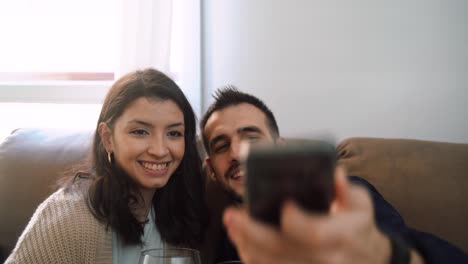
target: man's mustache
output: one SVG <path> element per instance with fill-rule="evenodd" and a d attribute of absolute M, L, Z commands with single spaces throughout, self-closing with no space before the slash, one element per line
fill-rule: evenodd
<path fill-rule="evenodd" d="M 232 161 L 228 169 L 225 174 L 226 179 L 227 178 L 231 178 L 234 174 L 236 170 L 240 167 L 240 162 L 238 161 Z"/>

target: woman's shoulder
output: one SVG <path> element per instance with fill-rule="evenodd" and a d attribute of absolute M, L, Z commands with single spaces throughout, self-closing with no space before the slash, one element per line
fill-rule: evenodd
<path fill-rule="evenodd" d="M 81 213 L 86 214 L 87 202 L 86 204 L 87 196 L 87 190 L 89 187 L 89 180 L 85 181 L 81 181 L 69 186 L 62 187 L 53 193 L 40 204 L 36 210 L 35 215 L 41 215 L 43 211 L 54 211 L 54 216 L 67 216 L 61 212 L 67 212 L 74 211 L 77 213 Z"/>
<path fill-rule="evenodd" d="M 83 257 L 88 258 L 95 258 L 99 247 L 111 240 L 111 232 L 93 216 L 87 205 L 86 201 L 87 197 L 86 192 L 61 188 L 48 197 L 37 209 L 20 238 L 10 258 L 15 262 L 42 262 L 40 263 L 64 262 L 75 263 L 77 259 L 83 260 Z M 74 256 L 79 252 L 81 256 Z"/>
<path fill-rule="evenodd" d="M 61 188 L 48 197 L 38 208 L 38 217 L 49 218 L 50 223 L 54 223 L 54 225 L 59 225 L 67 231 L 84 232 L 80 229 L 100 228 L 103 226 L 93 215 L 88 205 L 88 191 L 91 180 L 84 180 L 79 182 L 78 182 L 69 188 Z"/>
<path fill-rule="evenodd" d="M 37 211 L 46 210 L 52 210 L 57 211 L 58 214 L 53 214 L 58 216 L 60 215 L 67 216 L 61 213 L 63 211 L 69 212 L 73 211 L 77 213 L 81 213 L 85 214 L 87 210 L 83 210 L 88 207 L 86 203 L 87 196 L 86 192 L 81 190 L 76 190 L 64 188 L 61 188 L 52 194 L 38 207 Z"/>

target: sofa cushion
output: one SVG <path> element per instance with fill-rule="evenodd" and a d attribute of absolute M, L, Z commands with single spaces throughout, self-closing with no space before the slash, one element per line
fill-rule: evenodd
<path fill-rule="evenodd" d="M 400 139 L 352 138 L 342 142 L 338 147 L 340 163 L 346 166 L 350 175 L 355 175 L 363 177 L 373 184 L 381 193 L 401 214 L 409 225 L 419 230 L 432 233 L 468 251 L 468 230 L 465 222 L 468 217 L 468 144 L 460 144 Z"/>

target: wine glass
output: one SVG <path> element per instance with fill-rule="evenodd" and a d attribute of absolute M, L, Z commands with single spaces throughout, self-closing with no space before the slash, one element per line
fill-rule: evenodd
<path fill-rule="evenodd" d="M 198 250 L 187 248 L 159 248 L 157 249 L 151 249 L 143 250 L 140 257 L 139 264 L 201 264 L 200 255 Z"/>

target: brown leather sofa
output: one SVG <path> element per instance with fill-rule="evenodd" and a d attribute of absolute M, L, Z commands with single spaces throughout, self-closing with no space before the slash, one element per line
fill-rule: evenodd
<path fill-rule="evenodd" d="M 420 230 L 435 234 L 468 252 L 468 231 L 464 224 L 468 216 L 468 144 L 456 144 L 413 140 L 391 139 L 353 138 L 341 142 L 338 147 L 340 162 L 346 165 L 351 175 L 358 175 L 367 179 L 395 206 L 410 225 Z M 0 144 L 0 253 L 5 257 L 12 249 L 35 209 L 47 196 L 57 188 L 56 181 L 73 165 L 85 160 L 92 142 L 93 131 L 88 131 L 35 128 L 25 128 L 16 130 Z M 217 194 L 211 193 L 211 199 Z"/>

